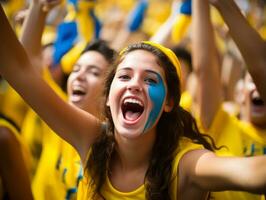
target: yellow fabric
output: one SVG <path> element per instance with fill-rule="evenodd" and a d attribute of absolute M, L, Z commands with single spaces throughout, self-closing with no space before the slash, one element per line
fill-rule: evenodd
<path fill-rule="evenodd" d="M 43 141 L 43 149 L 41 157 L 36 174 L 32 183 L 32 188 L 33 194 L 35 199 L 41 200 L 52 199 L 67 199 L 72 200 L 76 199 L 76 196 L 78 180 L 82 177 L 83 172 L 79 156 L 73 147 L 64 141 L 59 137 L 52 131 L 46 126 Z M 49 178 L 46 176 L 49 175 Z"/>
<path fill-rule="evenodd" d="M 41 200 L 54 199 L 67 199 L 72 200 L 76 199 L 76 194 L 78 181 L 81 177 L 83 172 L 79 156 L 73 147 L 67 143 L 53 132 L 43 121 L 41 121 L 42 139 L 42 152 L 34 178 L 32 182 L 32 188 L 33 194 L 35 199 Z M 48 83 L 62 98 L 66 100 L 66 95 L 58 86 L 53 80 L 48 70 L 47 69 L 44 73 L 45 79 Z"/>
<path fill-rule="evenodd" d="M 174 66 L 175 66 L 179 79 L 181 79 L 181 66 L 178 59 L 174 53 L 173 51 L 168 48 L 165 47 L 160 44 L 150 41 L 143 41 L 143 43 L 150 45 L 162 51 L 169 59 Z M 123 49 L 120 53 L 120 55 L 124 53 L 127 49 L 127 47 Z"/>
<path fill-rule="evenodd" d="M 89 13 L 90 10 L 94 8 L 95 3 L 92 1 L 78 1 L 77 8 L 76 10 L 75 6 L 71 3 L 68 3 L 67 6 L 67 13 L 68 13 L 65 18 L 65 21 L 75 21 L 77 22 L 78 32 L 83 40 L 88 41 L 92 40 L 94 36 L 94 22 L 92 18 Z"/>
<path fill-rule="evenodd" d="M 80 41 L 69 51 L 62 57 L 61 61 L 61 65 L 62 69 L 65 74 L 70 74 L 72 70 L 75 63 L 76 63 L 82 52 L 86 46 L 87 43 L 84 41 Z"/>
<path fill-rule="evenodd" d="M 48 26 L 45 26 L 44 32 L 42 36 L 42 45 L 44 46 L 49 44 L 54 43 L 54 42 L 56 38 L 56 31 L 55 27 L 50 26 L 46 25 Z"/>
<path fill-rule="evenodd" d="M 25 116 L 25 118 L 21 127 L 21 134 L 30 150 L 32 156 L 31 175 L 33 177 L 35 173 L 38 166 L 39 161 L 41 154 L 43 142 L 43 138 L 44 132 L 43 127 L 43 123 L 39 116 L 31 109 L 29 109 Z M 43 76 L 46 81 L 62 98 L 66 99 L 66 95 L 64 93 L 59 87 L 53 80 L 49 71 L 46 67 L 45 69 L 44 67 Z"/>
<path fill-rule="evenodd" d="M 0 118 L 0 125 L 1 127 L 5 127 L 7 128 L 13 133 L 20 145 L 24 161 L 28 170 L 30 170 L 31 161 L 30 157 L 30 153 L 27 147 L 24 143 L 24 142 L 16 128 L 14 126 L 4 119 Z M 0 199 L 3 199 L 4 191 L 2 180 L 0 175 Z"/>
<path fill-rule="evenodd" d="M 11 130 L 12 134 L 13 132 L 18 141 L 21 146 L 21 149 L 24 160 L 26 165 L 28 169 L 30 169 L 31 163 L 31 159 L 29 150 L 26 144 L 25 144 L 23 139 L 17 130 L 14 126 L 4 119 L 0 118 L 0 125 L 1 127 L 5 127 Z"/>
<path fill-rule="evenodd" d="M 60 63 L 62 67 L 64 73 L 69 74 L 72 70 L 73 66 L 79 57 L 81 53 L 86 46 L 87 43 L 93 39 L 94 39 L 95 35 L 95 31 L 94 20 L 90 15 L 90 10 L 94 9 L 95 3 L 92 1 L 78 1 L 77 8 L 76 10 L 75 6 L 71 3 L 68 3 L 67 8 L 68 15 L 65 17 L 65 21 L 76 21 L 78 30 L 79 38 L 79 42 L 63 56 Z"/>
<path fill-rule="evenodd" d="M 263 25 L 259 30 L 259 32 L 261 36 L 265 41 L 266 39 L 266 25 Z"/>
<path fill-rule="evenodd" d="M 0 110 L 2 110 L 3 105 L 3 101 L 7 90 L 8 88 L 8 82 L 2 79 L 0 79 Z"/>
<path fill-rule="evenodd" d="M 188 91 L 184 91 L 181 96 L 180 102 L 180 106 L 182 107 L 189 112 L 191 112 L 192 100 L 192 98 Z"/>
<path fill-rule="evenodd" d="M 192 150 L 201 149 L 203 149 L 202 145 L 195 144 L 191 142 L 192 141 L 186 138 L 182 138 L 179 143 L 179 147 L 177 150 L 176 156 L 172 164 L 173 165 L 172 174 L 172 178 L 173 180 L 171 186 L 171 199 L 177 199 L 178 179 L 178 168 L 179 162 L 183 155 L 188 152 Z M 136 200 L 136 199 L 140 200 L 144 200 L 145 198 L 145 189 L 144 185 L 141 186 L 135 190 L 131 192 L 120 192 L 112 186 L 107 176 L 107 180 L 105 184 L 103 185 L 102 192 L 101 192 L 105 199 L 112 200 Z M 89 180 L 88 173 L 86 173 L 86 174 L 82 180 L 79 185 L 78 192 L 78 200 L 89 200 L 92 194 L 91 187 L 88 186 Z"/>
<path fill-rule="evenodd" d="M 16 91 L 10 86 L 9 85 L 6 89 L 5 94 L 3 94 L 2 104 L 0 110 L 2 113 L 11 119 L 12 119 L 20 128 L 23 122 L 24 118 L 24 117 L 28 109 L 28 106 Z"/>
<path fill-rule="evenodd" d="M 7 17 L 10 19 L 8 20 L 12 20 L 12 19 L 17 12 L 22 9 L 25 5 L 25 1 L 23 0 L 9 0 L 8 3 L 3 4 L 3 7 Z"/>
<path fill-rule="evenodd" d="M 266 149 L 266 130 L 259 130 L 254 127 L 250 124 L 245 122 L 241 122 L 233 116 L 231 116 L 221 108 L 217 113 L 214 120 L 212 125 L 209 131 L 208 131 L 218 146 L 224 145 L 229 149 L 223 148 L 217 152 L 218 155 L 231 156 L 248 156 L 263 155 Z M 212 193 L 215 200 L 230 200 L 234 199 L 243 200 L 247 200 L 251 199 L 253 200 L 257 200 L 261 199 L 262 195 L 256 195 L 244 192 L 231 192 L 228 191 L 224 192 L 218 192 Z"/>
<path fill-rule="evenodd" d="M 94 21 L 92 17 L 90 16 L 89 11 L 93 9 L 95 4 L 93 1 L 78 1 L 78 10 L 76 19 L 78 27 L 78 31 L 82 38 L 87 42 L 92 40 L 93 39 L 94 39 L 95 34 L 94 25 Z"/>
<path fill-rule="evenodd" d="M 169 16 L 169 15 L 171 12 L 171 1 L 169 0 L 159 1 L 149 0 L 149 2 L 145 17 L 143 23 L 141 27 L 141 31 L 150 36 L 154 35 L 156 32 Z"/>
<path fill-rule="evenodd" d="M 41 124 L 41 120 L 37 114 L 31 109 L 27 112 L 27 113 L 21 128 L 21 135 L 23 138 L 30 151 L 32 159 L 32 163 L 30 171 L 31 177 L 33 177 L 35 173 L 38 164 L 42 149 L 42 142 L 43 132 Z"/>
<path fill-rule="evenodd" d="M 173 26 L 171 35 L 172 39 L 172 40 L 175 44 L 180 43 L 182 39 L 186 36 L 189 26 L 191 22 L 191 16 L 182 14 L 178 14 L 176 18 Z"/>

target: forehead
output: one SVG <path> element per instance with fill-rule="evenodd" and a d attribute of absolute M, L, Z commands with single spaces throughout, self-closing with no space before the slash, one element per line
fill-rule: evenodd
<path fill-rule="evenodd" d="M 117 69 L 126 68 L 140 69 L 151 70 L 162 73 L 164 73 L 164 71 L 162 67 L 159 64 L 157 57 L 153 54 L 145 50 L 135 50 L 133 51 L 128 53 L 124 56 L 122 60 L 119 64 L 117 68 Z"/>
<path fill-rule="evenodd" d="M 79 58 L 76 63 L 82 65 L 92 65 L 97 66 L 101 68 L 107 67 L 108 63 L 104 56 L 100 53 L 96 51 L 88 51 L 84 53 L 79 57 Z"/>

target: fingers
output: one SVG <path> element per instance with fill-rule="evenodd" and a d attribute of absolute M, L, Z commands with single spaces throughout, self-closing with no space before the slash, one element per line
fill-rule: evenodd
<path fill-rule="evenodd" d="M 43 11 L 47 12 L 51 10 L 53 8 L 58 5 L 63 1 L 61 0 L 41 0 L 42 6 L 43 4 L 42 10 L 43 8 Z"/>

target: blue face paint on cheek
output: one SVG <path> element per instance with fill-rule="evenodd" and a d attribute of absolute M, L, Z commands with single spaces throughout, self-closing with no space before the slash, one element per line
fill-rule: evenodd
<path fill-rule="evenodd" d="M 151 100 L 153 104 L 153 107 L 150 114 L 147 122 L 145 125 L 144 129 L 143 133 L 144 132 L 151 127 L 152 127 L 158 117 L 159 114 L 162 108 L 163 103 L 166 95 L 166 90 L 162 79 L 160 75 L 158 73 L 157 75 L 159 82 L 155 84 L 151 84 L 148 89 L 149 95 Z"/>

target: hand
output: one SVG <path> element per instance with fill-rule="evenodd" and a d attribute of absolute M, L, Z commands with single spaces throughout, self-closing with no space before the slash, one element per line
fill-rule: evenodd
<path fill-rule="evenodd" d="M 53 8 L 58 5 L 63 1 L 61 0 L 33 0 L 33 4 L 40 4 L 42 8 L 42 9 L 44 12 L 48 12 Z"/>

